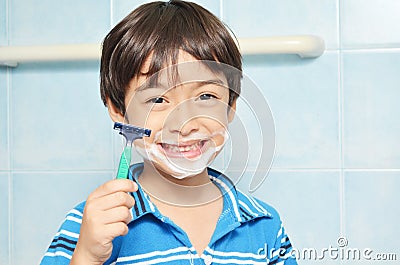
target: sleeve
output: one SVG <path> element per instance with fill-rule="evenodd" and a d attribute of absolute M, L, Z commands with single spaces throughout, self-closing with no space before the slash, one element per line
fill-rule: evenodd
<path fill-rule="evenodd" d="M 56 264 L 58 265 L 69 264 L 76 246 L 79 236 L 80 229 L 82 221 L 83 211 L 85 203 L 81 203 L 67 214 L 67 215 L 47 250 L 42 259 L 40 265 L 52 265 Z"/>
<path fill-rule="evenodd" d="M 287 234 L 286 233 L 282 224 L 282 222 L 279 230 L 276 236 L 276 239 L 273 251 L 270 254 L 269 265 L 296 265 L 298 264 L 295 258 L 296 257 L 292 255 L 293 249 L 292 245 Z"/>

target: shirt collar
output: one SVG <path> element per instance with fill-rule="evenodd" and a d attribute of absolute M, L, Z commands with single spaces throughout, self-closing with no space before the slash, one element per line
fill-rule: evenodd
<path fill-rule="evenodd" d="M 211 180 L 221 191 L 224 197 L 224 210 L 230 210 L 235 220 L 241 223 L 246 222 L 261 217 L 265 217 L 272 218 L 272 214 L 268 212 L 265 208 L 261 206 L 259 202 L 253 198 L 237 190 L 231 180 L 226 176 L 218 171 L 211 168 L 207 168 Z M 148 213 L 153 213 L 156 217 L 161 218 L 161 214 L 150 200 L 149 196 L 143 190 L 137 180 L 138 176 L 143 172 L 143 163 L 137 163 L 130 167 L 128 178 L 134 181 L 138 184 L 138 191 L 131 193 L 135 200 L 135 204 L 132 210 L 133 221 Z"/>

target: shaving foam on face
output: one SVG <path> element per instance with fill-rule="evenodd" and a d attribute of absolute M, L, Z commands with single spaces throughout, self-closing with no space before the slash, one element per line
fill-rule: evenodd
<path fill-rule="evenodd" d="M 168 169 L 168 174 L 178 179 L 182 179 L 200 174 L 214 159 L 218 153 L 223 147 L 229 137 L 228 131 L 224 130 L 216 132 L 211 135 L 196 135 L 196 139 L 201 140 L 207 140 L 204 152 L 194 159 L 190 159 L 183 156 L 177 157 L 168 157 L 160 148 L 156 143 L 157 139 L 161 139 L 161 132 L 156 133 L 153 143 L 145 143 L 144 147 L 134 144 L 135 148 L 142 157 Z M 216 146 L 212 138 L 216 136 L 222 136 L 224 140 L 220 145 Z M 170 140 L 168 143 L 172 143 Z"/>

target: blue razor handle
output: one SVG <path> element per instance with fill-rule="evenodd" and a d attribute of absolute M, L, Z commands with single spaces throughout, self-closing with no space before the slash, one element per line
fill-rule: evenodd
<path fill-rule="evenodd" d="M 128 176 L 131 159 L 132 144 L 134 140 L 142 138 L 145 136 L 147 137 L 151 135 L 151 130 L 130 125 L 116 122 L 114 124 L 114 129 L 119 131 L 119 134 L 123 135 L 126 140 L 126 145 L 121 155 L 119 166 L 118 168 L 117 179 L 126 179 Z"/>

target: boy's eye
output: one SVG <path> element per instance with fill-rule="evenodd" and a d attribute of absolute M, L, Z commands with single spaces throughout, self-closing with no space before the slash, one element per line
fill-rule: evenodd
<path fill-rule="evenodd" d="M 200 100 L 207 100 L 211 99 L 216 98 L 214 95 L 210 94 L 203 94 L 200 96 Z"/>
<path fill-rule="evenodd" d="M 164 98 L 160 97 L 155 97 L 157 98 L 153 98 L 148 101 L 151 103 L 160 104 L 165 102 Z"/>

